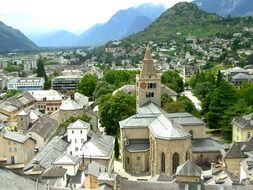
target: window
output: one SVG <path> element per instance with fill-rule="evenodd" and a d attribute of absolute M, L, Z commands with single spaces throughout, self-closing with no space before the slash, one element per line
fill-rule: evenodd
<path fill-rule="evenodd" d="M 77 143 L 77 139 L 75 139 L 75 143 Z"/>
<path fill-rule="evenodd" d="M 251 136 L 250 132 L 247 132 L 247 138 L 248 140 Z"/>
<path fill-rule="evenodd" d="M 75 147 L 75 151 L 78 151 L 78 147 Z"/>
<path fill-rule="evenodd" d="M 81 139 L 81 143 L 84 143 L 84 139 Z"/>
<path fill-rule="evenodd" d="M 13 149 L 14 152 L 17 152 L 17 148 L 15 146 Z"/>
<path fill-rule="evenodd" d="M 186 160 L 190 159 L 190 155 L 189 151 L 186 152 L 186 156 L 185 160 L 188 161 Z"/>
<path fill-rule="evenodd" d="M 141 157 L 137 156 L 137 160 L 140 160 L 140 158 Z"/>
<path fill-rule="evenodd" d="M 12 148 L 10 146 L 9 148 L 9 152 L 12 152 Z"/>
<path fill-rule="evenodd" d="M 177 168 L 179 165 L 179 154 L 178 153 L 174 153 L 172 157 L 172 165 L 173 173 L 175 173 Z"/>
<path fill-rule="evenodd" d="M 72 130 L 72 134 L 74 134 L 74 130 Z"/>
<path fill-rule="evenodd" d="M 164 152 L 162 152 L 161 157 L 161 172 L 164 173 L 165 173 L 165 156 Z"/>
<path fill-rule="evenodd" d="M 82 134 L 82 132 L 84 131 L 80 130 L 80 134 Z"/>

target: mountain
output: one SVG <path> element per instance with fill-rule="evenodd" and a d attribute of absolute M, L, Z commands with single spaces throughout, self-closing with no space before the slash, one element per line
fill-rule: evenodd
<path fill-rule="evenodd" d="M 49 32 L 35 37 L 31 37 L 31 38 L 38 46 L 43 47 L 62 47 L 73 46 L 75 45 L 77 40 L 77 36 L 74 34 L 64 30 L 60 30 L 60 31 Z"/>
<path fill-rule="evenodd" d="M 253 1 L 251 0 L 196 0 L 192 2 L 195 3 L 199 6 L 198 7 L 207 12 L 215 13 L 221 16 L 226 17 L 229 15 L 232 16 L 253 16 Z"/>
<path fill-rule="evenodd" d="M 30 50 L 37 49 L 38 47 L 22 33 L 18 30 L 6 25 L 2 22 L 0 20 L 0 52 L 6 52 L 22 50 Z"/>
<path fill-rule="evenodd" d="M 111 17 L 109 21 L 104 24 L 97 25 L 88 31 L 85 32 L 79 36 L 79 45 L 98 45 L 106 43 L 107 41 L 120 39 L 134 32 L 138 32 L 142 30 L 146 27 L 160 15 L 165 9 L 162 5 L 144 4 L 137 7 L 119 11 Z"/>
<path fill-rule="evenodd" d="M 179 39 L 183 39 L 188 36 L 207 37 L 212 36 L 218 34 L 223 35 L 230 34 L 234 32 L 241 31 L 244 26 L 251 27 L 253 26 L 253 17 L 246 17 L 224 18 L 213 13 L 208 13 L 203 11 L 198 8 L 196 4 L 190 3 L 182 2 L 175 5 L 171 8 L 166 11 L 143 31 L 136 34 L 130 36 L 122 41 L 130 44 L 138 42 L 146 42 L 150 40 L 158 42 L 162 40 L 162 42 L 177 38 Z M 181 33 L 181 35 L 176 35 L 176 33 Z"/>

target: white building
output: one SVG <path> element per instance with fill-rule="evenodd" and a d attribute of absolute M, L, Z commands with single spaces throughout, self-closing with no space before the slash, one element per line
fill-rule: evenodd
<path fill-rule="evenodd" d="M 9 80 L 8 84 L 7 85 L 7 89 L 10 90 L 17 90 L 22 92 L 26 91 L 43 90 L 44 88 L 44 83 L 45 81 L 43 77 L 34 77 L 32 78 L 16 78 Z"/>
<path fill-rule="evenodd" d="M 77 156 L 73 156 L 66 154 L 63 155 L 56 160 L 53 164 L 55 166 L 61 167 L 67 169 L 67 174 L 71 176 L 75 176 L 77 174 L 79 167 L 81 159 L 81 158 Z"/>
<path fill-rule="evenodd" d="M 85 142 L 87 141 L 87 135 L 90 130 L 90 123 L 85 122 L 81 120 L 77 120 L 76 122 L 70 124 L 67 128 L 67 134 L 68 142 L 70 142 L 70 144 L 67 150 L 67 153 L 70 155 L 76 156 L 80 156 L 82 155 L 82 151 L 80 151 L 80 150 Z"/>

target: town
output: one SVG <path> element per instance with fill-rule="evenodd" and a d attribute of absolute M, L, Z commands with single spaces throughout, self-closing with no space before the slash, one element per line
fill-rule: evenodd
<path fill-rule="evenodd" d="M 209 37 L 176 31 L 172 34 L 172 38 L 155 40 L 151 38 L 143 41 L 133 40 L 135 36 L 111 41 L 98 47 L 83 47 L 47 48 L 34 51 L 17 51 L 0 53 L 0 189 L 55 190 L 83 190 L 87 189 L 108 190 L 134 190 L 171 189 L 175 190 L 204 189 L 253 189 L 253 69 L 253 19 L 245 18 L 247 24 L 233 32 L 216 34 Z M 185 9 L 192 8 L 191 3 L 180 3 L 173 9 Z M 233 22 L 233 18 L 226 18 L 228 22 Z"/>

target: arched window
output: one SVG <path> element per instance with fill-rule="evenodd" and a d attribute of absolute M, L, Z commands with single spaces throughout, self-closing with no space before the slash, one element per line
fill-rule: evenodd
<path fill-rule="evenodd" d="M 190 155 L 189 151 L 186 152 L 186 156 L 185 160 L 188 161 L 186 160 L 190 159 Z"/>
<path fill-rule="evenodd" d="M 179 165 L 179 154 L 178 153 L 174 153 L 172 157 L 172 165 L 173 173 L 175 173 L 177 168 Z"/>
<path fill-rule="evenodd" d="M 164 152 L 162 152 L 161 157 L 161 172 L 164 173 L 165 173 L 165 156 Z"/>
<path fill-rule="evenodd" d="M 249 140 L 251 135 L 249 131 L 247 134 L 247 140 L 248 138 Z"/>

